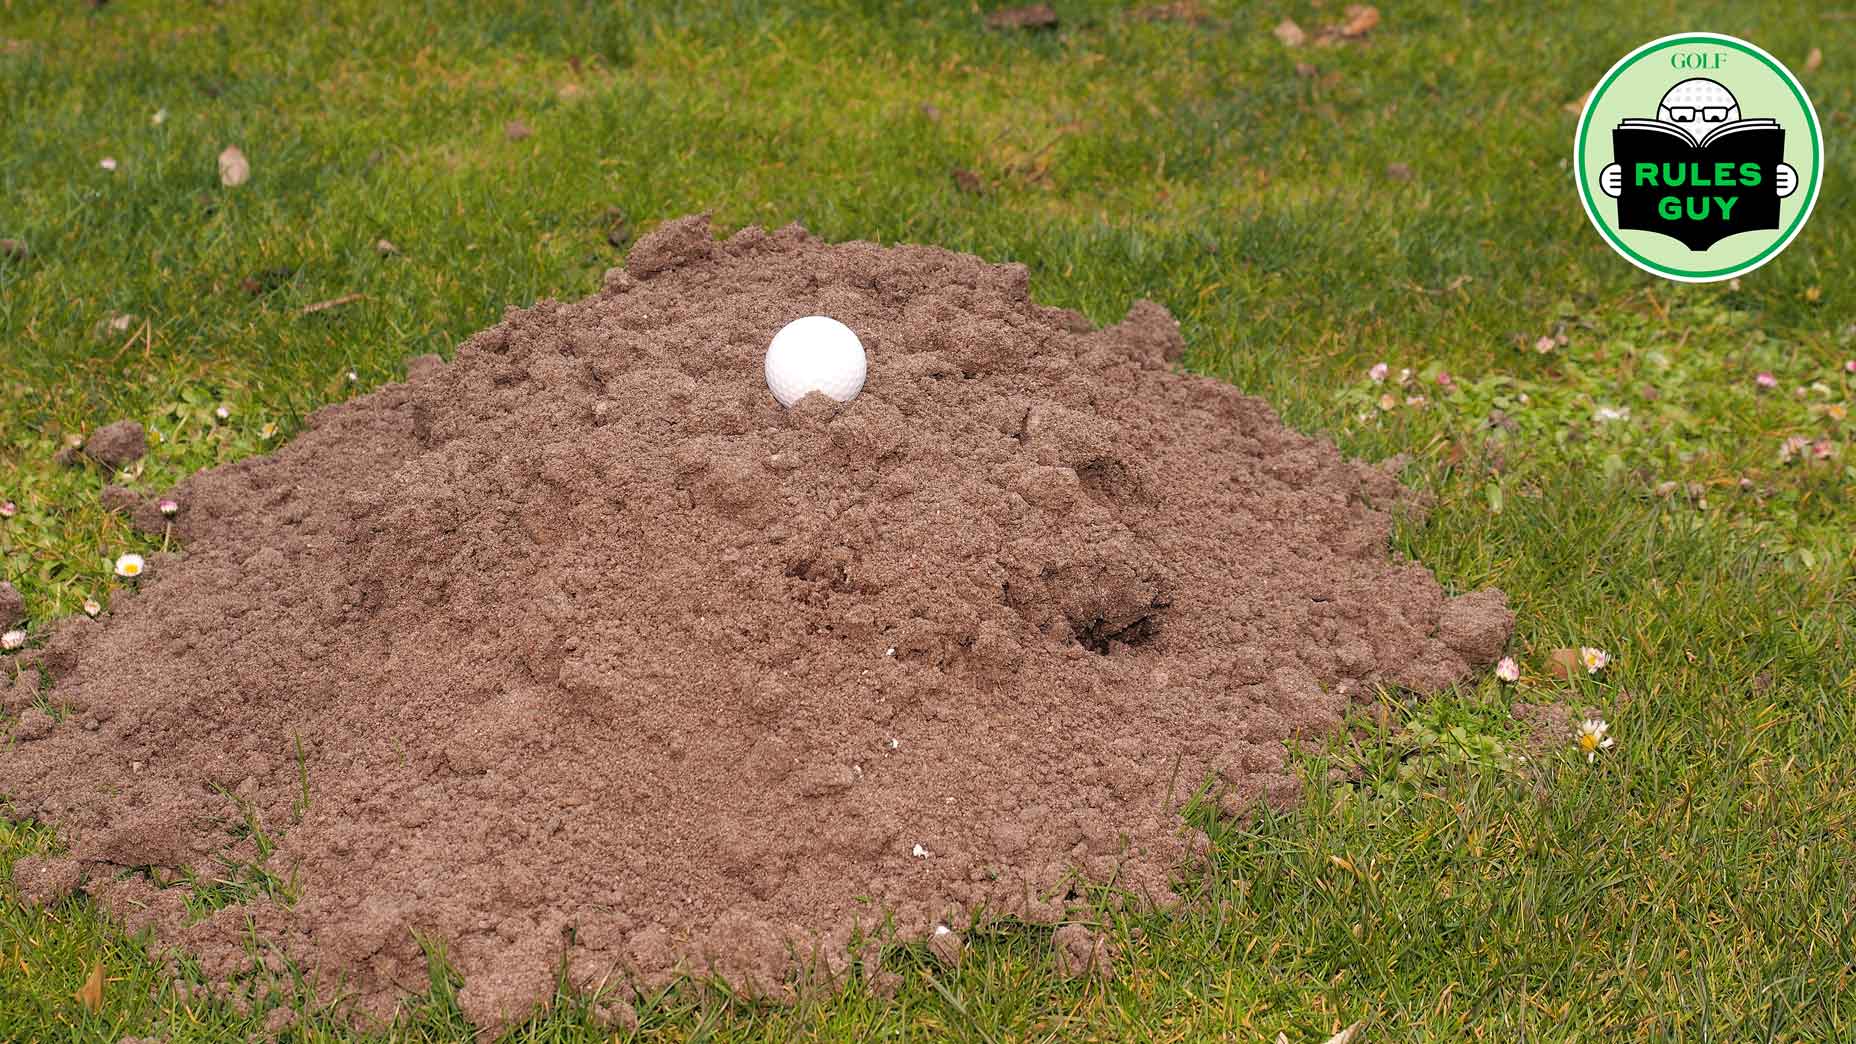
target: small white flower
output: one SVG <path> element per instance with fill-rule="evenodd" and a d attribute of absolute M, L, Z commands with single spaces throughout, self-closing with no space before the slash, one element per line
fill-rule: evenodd
<path fill-rule="evenodd" d="M 16 503 L 10 500 L 0 502 L 0 518 L 13 518 L 17 513 L 18 509 Z"/>
<path fill-rule="evenodd" d="M 1398 398 L 1389 392 L 1381 395 L 1377 403 L 1379 410 L 1387 412 L 1396 409 L 1398 405 Z"/>
<path fill-rule="evenodd" d="M 232 413 L 227 405 L 220 405 L 215 409 L 214 414 L 217 419 L 221 421 L 227 421 Z"/>
<path fill-rule="evenodd" d="M 1383 383 L 1389 374 L 1389 367 L 1387 363 L 1383 362 L 1379 362 L 1372 366 L 1368 372 L 1369 379 L 1375 383 Z"/>
<path fill-rule="evenodd" d="M 103 171 L 114 172 L 117 168 L 117 161 L 112 157 L 106 156 L 99 161 L 99 166 Z"/>
<path fill-rule="evenodd" d="M 1535 351 L 1540 354 L 1547 354 L 1553 351 L 1556 344 L 1554 337 L 1543 335 L 1536 340 L 1533 347 Z"/>
<path fill-rule="evenodd" d="M 894 657 L 896 651 L 895 647 L 887 647 L 885 654 L 886 657 Z"/>
<path fill-rule="evenodd" d="M 27 638 L 27 632 L 22 629 L 12 629 L 0 634 L 0 648 L 9 651 L 17 650 L 25 645 Z"/>
<path fill-rule="evenodd" d="M 87 598 L 82 605 L 83 612 L 88 616 L 94 618 L 100 614 L 102 606 L 95 599 Z"/>
<path fill-rule="evenodd" d="M 1630 416 L 1630 411 L 1628 407 L 1599 406 L 1592 414 L 1593 421 L 1600 423 L 1628 420 Z"/>
<path fill-rule="evenodd" d="M 163 124 L 168 117 L 168 110 L 164 108 L 160 108 L 149 117 L 152 125 L 158 126 Z"/>
<path fill-rule="evenodd" d="M 352 368 L 346 371 L 346 380 L 350 383 L 354 383 L 358 382 L 358 371 Z"/>
<path fill-rule="evenodd" d="M 117 575 L 124 578 L 134 578 L 142 574 L 146 566 L 144 558 L 136 553 L 125 553 L 117 558 L 114 565 L 114 570 Z"/>
<path fill-rule="evenodd" d="M 1592 647 L 1581 647 L 1579 651 L 1579 659 L 1589 674 L 1596 674 L 1607 666 L 1611 661 L 1611 656 L 1604 650 Z"/>
<path fill-rule="evenodd" d="M 886 747 L 890 750 L 895 750 L 900 748 L 900 740 L 892 737 L 886 741 Z"/>
<path fill-rule="evenodd" d="M 1601 751 L 1611 749 L 1615 744 L 1615 739 L 1607 734 L 1609 729 L 1608 723 L 1599 718 L 1588 718 L 1581 723 L 1576 734 L 1576 744 L 1579 750 L 1585 754 L 1589 763 L 1594 762 Z"/>
<path fill-rule="evenodd" d="M 278 429 L 275 422 L 268 422 L 260 428 L 259 433 L 261 439 L 269 439 L 273 437 L 277 434 Z"/>
<path fill-rule="evenodd" d="M 1494 672 L 1499 680 L 1505 683 L 1512 684 L 1519 680 L 1520 672 L 1517 662 L 1511 657 L 1502 657 L 1495 667 Z"/>
<path fill-rule="evenodd" d="M 929 857 L 931 852 L 922 845 L 918 843 L 913 846 L 911 854 L 914 858 L 919 858 L 924 859 Z"/>
<path fill-rule="evenodd" d="M 178 502 L 170 498 L 163 498 L 158 503 L 158 510 L 165 517 L 174 517 L 180 508 Z"/>

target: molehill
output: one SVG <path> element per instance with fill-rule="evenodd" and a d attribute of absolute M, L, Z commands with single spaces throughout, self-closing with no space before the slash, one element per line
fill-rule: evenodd
<path fill-rule="evenodd" d="M 289 959 L 378 1017 L 426 981 L 421 939 L 441 941 L 465 982 L 459 1002 L 478 1025 L 497 1028 L 553 995 L 560 966 L 582 987 L 628 991 L 710 973 L 767 996 L 855 968 L 877 939 L 919 940 L 999 917 L 1065 925 L 1081 882 L 1111 880 L 1139 903 L 1163 906 L 1201 842 L 1177 813 L 1201 782 L 1214 781 L 1228 813 L 1297 796 L 1283 741 L 1328 732 L 1373 682 L 1434 691 L 1498 656 L 1513 622 L 1499 591 L 1448 598 L 1424 567 L 1388 555 L 1389 525 L 1411 500 L 1391 474 L 1285 428 L 1264 402 L 1176 369 L 1183 340 L 1165 309 L 1142 301 L 1113 328 L 1029 300 L 1026 270 L 927 247 L 823 243 L 797 227 L 713 239 L 706 218 L 683 218 L 646 237 L 593 298 L 516 310 L 463 345 L 449 366 L 421 359 L 410 380 L 321 411 L 278 452 L 196 474 L 173 491 L 177 545 L 100 620 L 66 619 L 6 692 L 15 723 L 0 775 L 14 814 L 56 825 L 70 854 L 20 863 L 21 893 L 42 900 L 82 887 L 128 923 L 194 955 L 222 983 Z M 762 352 L 784 322 L 812 312 L 837 316 L 861 335 L 872 363 L 864 394 L 843 407 L 817 395 L 782 410 L 761 381 Z M 227 864 L 263 867 L 274 884 L 195 922 L 172 868 L 225 874 Z"/>

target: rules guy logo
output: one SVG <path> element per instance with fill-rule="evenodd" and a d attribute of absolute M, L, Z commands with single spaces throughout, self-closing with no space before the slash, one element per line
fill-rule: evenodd
<path fill-rule="evenodd" d="M 1575 147 L 1576 178 L 1588 217 L 1616 250 L 1638 267 L 1673 280 L 1701 282 L 1730 278 L 1755 269 L 1778 254 L 1800 231 L 1814 204 L 1821 179 L 1822 139 L 1815 112 L 1796 78 L 1772 56 L 1744 40 L 1717 34 L 1690 33 L 1662 38 L 1638 48 L 1615 65 L 1592 91 L 1580 120 Z"/>

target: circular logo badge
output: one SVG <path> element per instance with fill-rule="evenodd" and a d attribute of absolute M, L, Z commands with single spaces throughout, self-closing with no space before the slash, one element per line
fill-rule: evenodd
<path fill-rule="evenodd" d="M 1574 161 L 1579 193 L 1588 217 L 1618 254 L 1648 272 L 1682 282 L 1711 282 L 1749 273 L 1779 254 L 1803 228 L 1817 198 L 1822 175 L 1823 145 L 1818 117 L 1798 80 L 1776 58 L 1751 43 L 1720 33 L 1683 33 L 1650 41 L 1619 60 L 1590 93 L 1578 123 Z"/>

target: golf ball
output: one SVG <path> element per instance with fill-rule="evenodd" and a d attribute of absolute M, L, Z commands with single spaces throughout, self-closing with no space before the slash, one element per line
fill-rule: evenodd
<path fill-rule="evenodd" d="M 867 371 L 866 355 L 861 342 L 849 327 L 827 316 L 813 315 L 791 321 L 774 336 L 765 357 L 765 378 L 770 389 L 783 406 L 791 407 L 810 392 L 818 391 L 839 402 L 848 402 L 857 396 L 864 384 Z"/>

